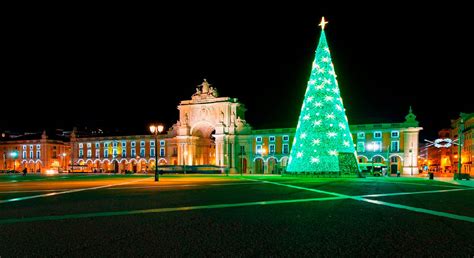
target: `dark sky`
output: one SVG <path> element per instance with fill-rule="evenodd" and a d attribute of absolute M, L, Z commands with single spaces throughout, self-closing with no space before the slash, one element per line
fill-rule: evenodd
<path fill-rule="evenodd" d="M 2 101 L 4 111 L 0 118 L 0 128 L 13 129 L 69 128 L 74 125 L 126 128 L 130 130 L 143 131 L 151 120 L 164 122 L 168 128 L 178 119 L 176 107 L 180 100 L 189 99 L 204 77 L 217 88 L 221 96 L 236 97 L 248 107 L 246 120 L 255 128 L 294 127 L 297 121 L 320 32 L 317 25 L 324 14 L 329 22 L 326 33 L 350 124 L 388 122 L 402 122 L 411 104 L 424 130 L 422 137 L 431 138 L 461 112 L 473 112 L 472 75 L 473 46 L 472 33 L 473 23 L 468 6 L 443 4 L 418 7 L 406 4 L 395 5 L 345 6 L 330 7 L 316 2 L 311 6 L 282 4 L 252 5 L 190 5 L 183 2 L 175 6 L 81 6 L 19 14 L 4 24 L 2 60 L 3 66 Z"/>

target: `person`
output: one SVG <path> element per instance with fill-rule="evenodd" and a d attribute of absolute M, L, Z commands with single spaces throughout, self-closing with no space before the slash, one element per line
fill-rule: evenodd
<path fill-rule="evenodd" d="M 23 176 L 26 176 L 27 172 L 27 168 L 24 168 L 22 172 L 23 172 Z"/>

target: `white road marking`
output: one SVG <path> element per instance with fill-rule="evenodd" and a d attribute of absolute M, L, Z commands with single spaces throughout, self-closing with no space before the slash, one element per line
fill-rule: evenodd
<path fill-rule="evenodd" d="M 128 181 L 123 183 L 106 185 L 94 187 L 69 190 L 60 192 L 54 192 L 45 194 L 37 195 L 22 197 L 3 200 L 0 200 L 0 204 L 12 202 L 22 201 L 27 200 L 39 198 L 47 197 L 65 194 L 78 192 L 90 190 L 94 190 L 98 189 L 111 187 L 119 185 L 123 185 L 133 183 L 150 179 L 151 177 L 150 178 L 140 179 L 141 180 Z"/>

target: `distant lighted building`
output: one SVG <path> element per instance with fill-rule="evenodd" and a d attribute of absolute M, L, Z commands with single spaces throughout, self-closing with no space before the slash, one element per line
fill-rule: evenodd
<path fill-rule="evenodd" d="M 39 138 L 29 142 L 19 138 L 4 140 L 0 145 L 0 150 L 7 154 L 14 150 L 19 151 L 19 156 L 16 160 L 18 167 L 27 166 L 33 170 L 42 172 L 51 169 L 88 172 L 121 172 L 131 171 L 138 172 L 153 171 L 156 164 L 162 169 L 174 166 L 178 169 L 198 171 L 205 171 L 211 169 L 218 169 L 224 173 L 279 174 L 286 169 L 296 128 L 282 128 L 255 130 L 245 121 L 246 107 L 235 98 L 219 97 L 217 90 L 205 80 L 196 89 L 190 100 L 182 100 L 178 106 L 179 120 L 166 131 L 159 135 L 156 143 L 153 135 L 109 135 L 98 130 L 93 134 L 76 131 L 70 133 L 68 140 L 54 140 L 50 138 Z M 355 125 L 350 126 L 356 146 L 359 162 L 374 162 L 387 164 L 393 173 L 417 174 L 418 136 L 420 128 L 411 110 L 403 123 Z M 13 160 L 5 154 L 4 168 L 12 169 Z M 40 150 L 41 154 L 38 158 L 29 156 L 31 144 L 33 153 Z M 67 150 L 67 154 L 62 161 L 60 154 Z M 26 148 L 26 157 L 22 157 L 24 145 Z M 159 149 L 155 154 L 155 144 Z M 35 149 L 36 144 L 40 144 L 39 148 Z"/>
<path fill-rule="evenodd" d="M 451 120 L 451 135 L 452 139 L 458 139 L 458 143 L 462 139 L 462 144 L 461 153 L 459 153 L 457 145 L 452 145 L 451 148 L 452 172 L 458 172 L 458 154 L 461 158 L 461 173 L 474 174 L 473 159 L 474 161 L 474 143 L 473 139 L 474 135 L 474 113 L 461 113 L 457 119 Z M 460 133 L 460 127 L 462 128 Z"/>
<path fill-rule="evenodd" d="M 68 139 L 53 134 L 49 135 L 44 132 L 41 134 L 29 134 L 20 136 L 13 138 L 2 138 L 0 142 L 0 167 L 4 170 L 22 170 L 26 168 L 28 172 L 45 173 L 53 171 L 57 171 L 66 170 L 70 155 Z"/>

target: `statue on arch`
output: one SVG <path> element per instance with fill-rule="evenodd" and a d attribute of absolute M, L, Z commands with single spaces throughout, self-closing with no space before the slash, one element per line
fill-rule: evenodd
<path fill-rule="evenodd" d="M 212 87 L 210 87 L 209 90 L 209 95 L 213 96 L 214 97 L 218 97 L 218 93 L 216 88 Z"/>

